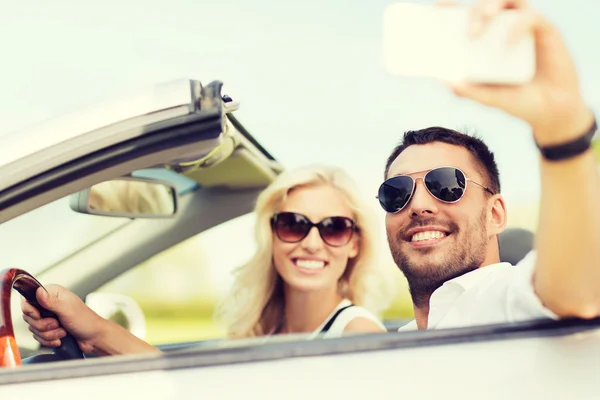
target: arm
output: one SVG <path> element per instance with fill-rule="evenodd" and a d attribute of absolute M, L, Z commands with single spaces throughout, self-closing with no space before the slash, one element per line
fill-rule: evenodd
<path fill-rule="evenodd" d="M 353 333 L 385 333 L 387 330 L 380 328 L 382 327 L 371 320 L 367 318 L 362 317 L 358 317 L 353 319 L 348 323 L 344 329 L 344 334 Z"/>
<path fill-rule="evenodd" d="M 26 301 L 22 302 L 23 319 L 29 324 L 29 328 L 38 342 L 47 347 L 59 347 L 60 339 L 65 336 L 67 331 L 76 339 L 83 353 L 95 353 L 99 355 L 110 355 L 151 352 L 158 352 L 159 350 L 135 336 L 117 324 L 101 317 L 83 303 L 81 299 L 73 293 L 62 287 L 55 285 L 48 285 L 45 290 L 40 287 L 36 293 L 37 300 L 42 307 L 55 313 L 58 317 L 60 322 L 53 318 L 42 318 L 38 310 Z"/>
<path fill-rule="evenodd" d="M 122 327 L 112 321 L 104 320 L 105 323 L 102 335 L 98 336 L 93 344 L 93 352 L 101 356 L 110 355 L 115 355 L 141 353 L 161 352 L 157 348 L 138 338 Z"/>
<path fill-rule="evenodd" d="M 592 318 L 600 315 L 600 177 L 593 152 L 590 148 L 586 153 L 569 160 L 558 162 L 541 161 L 542 195 L 538 233 L 535 243 L 538 255 L 534 278 L 534 288 L 544 305 L 560 317 L 575 316 L 585 318 Z M 580 134 L 591 127 L 591 116 L 583 110 L 577 126 Z M 587 124 L 588 128 L 579 128 Z"/>
<path fill-rule="evenodd" d="M 595 317 L 600 314 L 600 178 L 592 151 L 564 161 L 541 160 L 542 198 L 539 229 L 535 244 L 537 255 L 533 283 L 535 292 L 545 306 L 559 316 Z M 514 33 L 533 31 L 536 43 L 536 74 L 531 82 L 521 86 L 501 86 L 462 84 L 453 84 L 452 88 L 456 94 L 502 110 L 525 121 L 531 126 L 534 139 L 539 145 L 544 146 L 566 143 L 588 131 L 592 125 L 593 115 L 585 103 L 580 92 L 577 74 L 569 53 L 557 29 L 526 5 L 526 0 L 479 0 L 473 8 L 472 22 L 473 34 L 477 35 L 488 19 L 506 8 L 519 8 L 524 14 Z"/>

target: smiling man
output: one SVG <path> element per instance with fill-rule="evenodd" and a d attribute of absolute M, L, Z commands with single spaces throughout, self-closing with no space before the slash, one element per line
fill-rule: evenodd
<path fill-rule="evenodd" d="M 483 0 L 474 5 L 471 30 L 475 35 L 484 28 L 487 20 L 506 8 L 522 8 L 524 17 L 515 32 L 533 31 L 536 42 L 537 71 L 533 81 L 523 86 L 503 86 L 456 84 L 450 87 L 456 94 L 502 110 L 529 123 L 540 154 L 542 197 L 539 227 L 533 251 L 516 266 L 500 262 L 498 236 L 506 226 L 506 207 L 500 192 L 499 174 L 493 155 L 481 140 L 449 129 L 435 127 L 405 133 L 403 140 L 392 152 L 386 165 L 385 180 L 379 191 L 379 200 L 386 213 L 386 227 L 390 249 L 395 261 L 408 280 L 416 319 L 400 330 L 430 329 L 527 320 L 536 318 L 593 317 L 600 315 L 600 178 L 591 144 L 596 128 L 594 115 L 581 96 L 577 75 L 569 54 L 557 30 L 520 0 Z"/>

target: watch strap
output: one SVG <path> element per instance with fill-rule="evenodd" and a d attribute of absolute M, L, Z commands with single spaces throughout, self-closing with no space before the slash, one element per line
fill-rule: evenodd
<path fill-rule="evenodd" d="M 581 136 L 565 143 L 549 146 L 544 146 L 536 145 L 545 159 L 552 161 L 558 161 L 572 158 L 583 153 L 591 147 L 592 140 L 597 130 L 597 123 L 595 118 L 591 128 Z"/>

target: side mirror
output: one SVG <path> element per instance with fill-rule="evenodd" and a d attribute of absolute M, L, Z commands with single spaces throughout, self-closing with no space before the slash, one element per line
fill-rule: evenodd
<path fill-rule="evenodd" d="M 113 293 L 96 292 L 88 294 L 85 301 L 86 305 L 102 317 L 112 321 L 120 325 L 139 338 L 143 340 L 146 335 L 146 322 L 144 314 L 142 310 L 135 300 L 125 295 Z"/>
<path fill-rule="evenodd" d="M 106 181 L 74 194 L 70 198 L 70 208 L 79 213 L 96 215 L 131 218 L 160 218 L 171 217 L 176 214 L 178 206 L 178 197 L 175 185 L 166 181 L 135 177 L 122 177 L 117 179 Z"/>

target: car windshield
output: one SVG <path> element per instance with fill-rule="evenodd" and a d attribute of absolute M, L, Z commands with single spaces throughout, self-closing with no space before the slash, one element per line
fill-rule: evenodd
<path fill-rule="evenodd" d="M 25 270 L 34 275 L 38 274 L 55 264 L 113 232 L 128 222 L 129 219 L 85 214 L 74 212 L 69 205 L 70 197 L 68 196 L 45 205 L 4 223 L 0 225 L 0 242 L 5 244 L 3 252 L 2 262 L 5 268 L 17 268 Z M 179 195 L 183 195 L 197 188 L 198 184 L 192 180 L 168 170 L 162 169 L 146 169 L 133 172 L 133 176 L 166 180 L 176 185 Z"/>
<path fill-rule="evenodd" d="M 33 274 L 38 274 L 54 264 L 74 253 L 113 231 L 120 226 L 127 223 L 127 219 L 96 216 L 92 216 L 73 212 L 69 206 L 69 198 L 65 197 L 0 225 L 0 241 L 5 244 L 2 263 L 5 267 L 23 269 Z"/>

